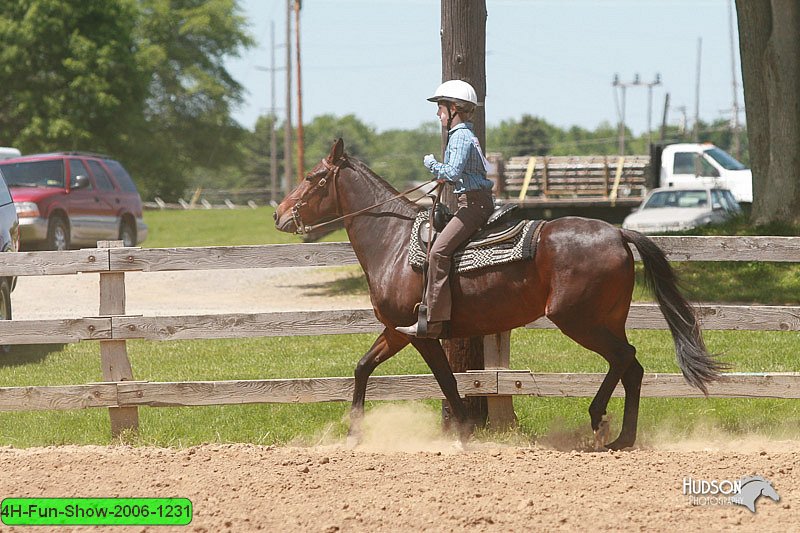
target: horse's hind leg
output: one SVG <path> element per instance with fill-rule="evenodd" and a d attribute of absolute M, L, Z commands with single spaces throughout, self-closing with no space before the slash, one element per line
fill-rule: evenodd
<path fill-rule="evenodd" d="M 557 316 L 550 316 L 551 320 L 558 325 L 562 332 L 583 346 L 603 356 L 609 362 L 609 369 L 589 408 L 592 429 L 596 432 L 600 430 L 608 403 L 618 382 L 622 379 L 626 392 L 622 430 L 618 439 L 605 446 L 614 449 L 618 449 L 631 446 L 635 443 L 638 416 L 639 392 L 643 371 L 641 366 L 635 358 L 636 349 L 626 341 L 624 333 L 616 334 L 602 324 L 582 324 L 573 317 L 569 320 L 561 319 Z"/>
<path fill-rule="evenodd" d="M 417 338 L 411 338 L 411 343 L 420 353 L 431 370 L 451 408 L 456 421 L 456 425 L 460 440 L 464 442 L 468 439 L 471 429 L 467 423 L 467 413 L 466 408 L 458 392 L 457 383 L 444 351 L 439 341 L 435 339 Z"/>
<path fill-rule="evenodd" d="M 639 405 L 641 385 L 644 372 L 643 368 L 635 356 L 621 377 L 625 393 L 624 413 L 621 433 L 616 440 L 605 445 L 611 449 L 620 449 L 632 446 L 635 443 L 637 430 Z"/>
<path fill-rule="evenodd" d="M 409 341 L 407 336 L 399 334 L 393 328 L 385 328 L 373 344 L 369 351 L 364 355 L 357 365 L 355 371 L 354 390 L 350 416 L 350 427 L 348 433 L 348 445 L 356 445 L 360 437 L 361 425 L 364 414 L 364 407 L 368 378 L 379 364 L 389 359 L 407 345 Z"/>

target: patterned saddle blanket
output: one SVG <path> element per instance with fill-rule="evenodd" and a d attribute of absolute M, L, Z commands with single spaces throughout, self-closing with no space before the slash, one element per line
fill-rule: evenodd
<path fill-rule="evenodd" d="M 535 255 L 537 242 L 544 220 L 524 220 L 517 222 L 507 222 L 482 228 L 466 243 L 457 249 L 453 257 L 453 267 L 457 274 L 516 261 L 532 259 Z M 412 227 L 408 258 L 412 267 L 422 268 L 426 258 L 427 244 L 429 229 L 429 211 L 423 210 L 417 216 Z"/>

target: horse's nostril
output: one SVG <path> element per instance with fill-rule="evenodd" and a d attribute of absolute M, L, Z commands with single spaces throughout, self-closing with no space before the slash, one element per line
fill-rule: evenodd
<path fill-rule="evenodd" d="M 277 213 L 278 212 L 274 212 L 273 214 L 273 218 L 276 222 L 278 218 Z"/>

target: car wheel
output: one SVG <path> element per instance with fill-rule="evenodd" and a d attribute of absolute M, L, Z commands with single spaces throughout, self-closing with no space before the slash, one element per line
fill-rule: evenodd
<path fill-rule="evenodd" d="M 12 320 L 11 299 L 11 290 L 9 281 L 7 278 L 3 278 L 0 282 L 0 320 Z M 9 353 L 11 346 L 9 345 L 2 345 L 0 348 L 0 352 L 5 353 Z"/>
<path fill-rule="evenodd" d="M 119 239 L 123 241 L 123 246 L 128 247 L 132 247 L 136 246 L 136 231 L 132 224 L 128 221 L 123 221 L 121 225 L 119 235 Z"/>
<path fill-rule="evenodd" d="M 51 219 L 48 229 L 48 239 L 47 241 L 48 249 L 52 250 L 61 251 L 69 249 L 70 241 L 69 230 L 67 222 L 62 217 L 58 216 Z"/>

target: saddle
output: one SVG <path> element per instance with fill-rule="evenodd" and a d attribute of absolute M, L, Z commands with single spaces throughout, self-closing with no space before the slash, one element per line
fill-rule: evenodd
<path fill-rule="evenodd" d="M 510 262 L 530 259 L 534 257 L 540 229 L 544 221 L 536 220 L 511 221 L 505 216 L 518 206 L 512 204 L 507 204 L 496 209 L 484 225 L 467 242 L 457 249 L 453 256 L 453 267 L 456 272 L 461 273 Z M 421 269 L 425 263 L 429 235 L 433 234 L 433 240 L 452 215 L 448 213 L 434 213 L 434 232 L 430 231 L 431 214 L 430 209 L 419 212 L 412 227 L 409 249 L 409 263 L 414 267 Z"/>

